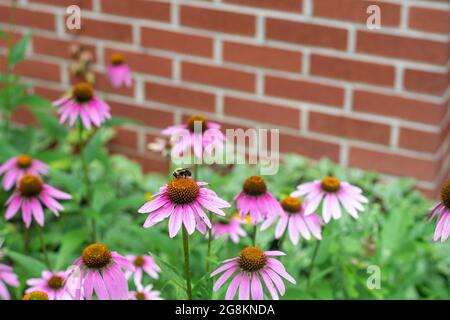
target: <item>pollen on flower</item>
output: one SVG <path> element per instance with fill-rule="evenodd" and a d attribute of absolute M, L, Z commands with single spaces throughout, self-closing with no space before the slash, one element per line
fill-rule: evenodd
<path fill-rule="evenodd" d="M 120 65 L 124 63 L 125 61 L 125 57 L 122 53 L 116 52 L 111 55 L 111 63 L 114 65 Z"/>
<path fill-rule="evenodd" d="M 27 169 L 31 166 L 32 162 L 32 158 L 29 155 L 23 154 L 17 157 L 17 163 L 18 167 L 22 168 L 23 169 Z"/>
<path fill-rule="evenodd" d="M 74 87 L 73 92 L 73 96 L 75 100 L 79 103 L 85 103 L 91 101 L 94 96 L 94 92 L 92 87 L 89 83 L 84 82 L 80 83 L 79 83 Z"/>
<path fill-rule="evenodd" d="M 333 176 L 329 176 L 322 180 L 322 184 L 321 186 L 324 191 L 329 192 L 337 192 L 340 188 L 340 180 Z"/>
<path fill-rule="evenodd" d="M 96 243 L 90 245 L 83 250 L 82 256 L 83 263 L 89 268 L 94 268 L 99 269 L 103 268 L 109 264 L 112 260 L 111 253 L 108 248 L 104 245 Z"/>
<path fill-rule="evenodd" d="M 64 283 L 64 281 L 62 277 L 55 275 L 48 280 L 48 287 L 55 290 L 60 289 L 63 287 Z"/>
<path fill-rule="evenodd" d="M 187 123 L 188 127 L 191 132 L 194 132 L 196 123 L 201 123 L 201 132 L 202 132 L 207 129 L 207 123 L 208 121 L 206 117 L 199 115 L 194 115 L 189 118 Z"/>
<path fill-rule="evenodd" d="M 296 213 L 300 211 L 301 205 L 301 200 L 297 198 L 289 196 L 287 196 L 281 201 L 281 205 L 284 210 L 290 213 Z"/>
<path fill-rule="evenodd" d="M 193 179 L 189 178 L 173 178 L 168 184 L 167 189 L 167 193 L 170 200 L 176 204 L 186 204 L 191 203 L 196 200 L 199 194 L 199 187 Z"/>
<path fill-rule="evenodd" d="M 145 263 L 144 258 L 141 256 L 136 256 L 135 260 L 134 261 L 134 265 L 137 267 L 143 267 Z"/>
<path fill-rule="evenodd" d="M 24 295 L 22 299 L 23 300 L 49 300 L 47 293 L 39 291 L 34 291 Z"/>
<path fill-rule="evenodd" d="M 146 300 L 146 297 L 145 293 L 141 292 L 136 292 L 135 296 L 136 300 Z"/>
<path fill-rule="evenodd" d="M 259 248 L 254 246 L 248 246 L 241 251 L 237 260 L 240 267 L 243 271 L 253 272 L 261 270 L 266 264 L 267 258 L 263 251 Z"/>
<path fill-rule="evenodd" d="M 443 186 L 441 190 L 441 198 L 443 203 L 446 207 L 450 209 L 450 178 Z"/>
<path fill-rule="evenodd" d="M 245 194 L 252 196 L 258 196 L 264 194 L 267 190 L 267 186 L 264 179 L 262 177 L 258 176 L 252 176 L 248 178 L 247 178 L 243 185 L 243 190 Z"/>
<path fill-rule="evenodd" d="M 18 185 L 18 189 L 21 195 L 25 197 L 35 197 L 39 195 L 42 191 L 43 189 L 43 183 L 41 179 L 37 176 L 36 176 L 29 174 L 25 174 L 19 181 Z"/>

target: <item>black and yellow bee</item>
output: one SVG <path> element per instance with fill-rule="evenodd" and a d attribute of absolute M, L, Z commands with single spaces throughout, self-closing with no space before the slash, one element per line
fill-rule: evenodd
<path fill-rule="evenodd" d="M 192 176 L 192 174 L 190 170 L 186 168 L 178 168 L 173 171 L 173 176 L 176 178 L 187 178 Z"/>

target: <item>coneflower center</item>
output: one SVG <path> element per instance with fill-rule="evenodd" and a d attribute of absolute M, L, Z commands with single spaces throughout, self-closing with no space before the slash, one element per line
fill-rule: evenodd
<path fill-rule="evenodd" d="M 23 154 L 17 157 L 17 164 L 19 167 L 23 169 L 27 169 L 31 166 L 32 162 L 32 158 L 29 155 Z"/>
<path fill-rule="evenodd" d="M 62 277 L 55 275 L 48 280 L 48 287 L 49 287 L 54 290 L 57 290 L 62 288 L 64 283 L 64 281 Z"/>
<path fill-rule="evenodd" d="M 42 191 L 43 189 L 43 183 L 41 179 L 37 176 L 36 176 L 29 174 L 25 174 L 19 181 L 19 183 L 18 188 L 21 195 L 25 197 L 35 197 L 39 195 Z"/>
<path fill-rule="evenodd" d="M 100 269 L 106 267 L 110 263 L 112 259 L 111 254 L 109 250 L 105 245 L 95 243 L 90 245 L 83 250 L 82 257 L 83 263 L 89 268 Z"/>
<path fill-rule="evenodd" d="M 111 63 L 114 65 L 120 65 L 124 63 L 125 61 L 125 56 L 121 53 L 116 53 L 118 52 L 111 54 Z"/>
<path fill-rule="evenodd" d="M 191 203 L 196 200 L 199 194 L 199 187 L 193 179 L 180 177 L 181 178 L 175 178 L 171 180 L 168 184 L 167 189 L 167 193 L 169 198 L 173 203 L 178 204 L 186 204 Z"/>
<path fill-rule="evenodd" d="M 199 126 L 200 122 L 201 124 L 200 128 L 200 132 L 202 132 L 207 129 L 207 123 L 208 121 L 206 117 L 199 115 L 192 115 L 188 120 L 187 124 L 190 131 L 193 132 L 195 131 L 195 125 Z"/>
<path fill-rule="evenodd" d="M 282 200 L 281 204 L 282 208 L 286 211 L 290 213 L 297 213 L 300 211 L 301 207 L 301 200 L 297 198 L 289 196 L 287 196 Z"/>
<path fill-rule="evenodd" d="M 441 198 L 443 203 L 446 207 L 450 209 L 450 180 L 447 180 L 447 181 L 444 185 L 441 190 Z"/>
<path fill-rule="evenodd" d="M 143 267 L 145 263 L 145 261 L 143 257 L 141 256 L 136 256 L 135 260 L 134 261 L 134 265 L 137 267 Z"/>
<path fill-rule="evenodd" d="M 263 251 L 259 248 L 254 246 L 248 246 L 241 251 L 237 261 L 241 269 L 248 272 L 253 272 L 261 270 L 266 264 L 267 258 Z"/>
<path fill-rule="evenodd" d="M 136 292 L 135 296 L 136 300 L 146 300 L 146 297 L 145 293 L 141 292 Z"/>
<path fill-rule="evenodd" d="M 267 189 L 267 186 L 264 179 L 262 177 L 258 176 L 252 176 L 248 178 L 247 178 L 243 185 L 243 190 L 245 194 L 252 196 L 258 196 L 266 193 Z"/>
<path fill-rule="evenodd" d="M 24 295 L 22 299 L 23 300 L 49 300 L 47 293 L 40 291 L 34 291 Z"/>
<path fill-rule="evenodd" d="M 92 87 L 89 83 L 83 82 L 76 85 L 75 86 L 73 90 L 73 96 L 75 100 L 79 103 L 84 103 L 88 102 L 92 100 L 94 96 L 94 92 Z"/>
<path fill-rule="evenodd" d="M 340 188 L 340 180 L 333 176 L 329 176 L 322 180 L 322 184 L 321 186 L 324 191 L 329 192 L 337 192 Z"/>

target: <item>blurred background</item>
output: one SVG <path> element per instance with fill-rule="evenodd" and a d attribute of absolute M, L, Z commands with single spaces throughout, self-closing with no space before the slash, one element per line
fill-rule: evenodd
<path fill-rule="evenodd" d="M 96 87 L 110 103 L 113 115 L 126 116 L 138 120 L 141 124 L 122 128 L 111 144 L 111 151 L 124 154 L 140 162 L 146 171 L 167 172 L 163 158 L 146 150 L 146 145 L 154 139 L 162 128 L 175 123 L 180 123 L 189 115 L 201 113 L 229 128 L 280 128 L 280 151 L 299 154 L 314 159 L 326 157 L 344 166 L 378 171 L 387 176 L 406 176 L 418 179 L 418 188 L 428 196 L 435 197 L 441 184 L 449 176 L 450 164 L 449 60 L 450 6 L 448 1 L 409 1 L 315 0 L 160 0 L 18 0 L 14 9 L 11 0 L 0 0 L 0 22 L 3 30 L 11 30 L 15 42 L 27 31 L 32 31 L 26 59 L 16 69 L 33 88 L 35 92 L 54 101 L 83 76 L 96 77 Z M 110 57 L 113 52 L 123 52 L 133 72 L 134 84 L 130 89 L 112 89 L 104 76 Z M 81 9 L 81 30 L 66 30 L 66 7 L 77 4 Z M 381 10 L 381 29 L 371 31 L 366 24 L 368 17 L 367 6 L 377 4 Z M 33 115 L 23 108 L 15 112 L 13 119 L 19 123 L 34 123 Z M 6 39 L 1 39 L 0 63 L 5 66 Z"/>

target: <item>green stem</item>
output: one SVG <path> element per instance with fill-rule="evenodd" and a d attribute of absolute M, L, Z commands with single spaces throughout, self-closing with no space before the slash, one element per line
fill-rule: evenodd
<path fill-rule="evenodd" d="M 278 249 L 281 250 L 282 250 L 282 246 L 286 237 L 287 231 L 287 229 L 280 238 L 277 244 Z"/>
<path fill-rule="evenodd" d="M 207 254 L 206 267 L 206 271 L 208 274 L 210 267 L 211 253 L 212 235 L 212 230 L 210 227 L 208 230 L 208 235 Z M 209 218 L 212 225 L 212 222 L 213 216 L 211 212 L 209 212 Z"/>
<path fill-rule="evenodd" d="M 189 243 L 189 237 L 187 231 L 183 225 L 182 229 L 183 241 L 184 261 L 184 267 L 186 283 L 186 291 L 188 299 L 189 300 L 193 300 L 192 297 L 192 292 L 191 277 L 190 270 Z"/>
<path fill-rule="evenodd" d="M 316 242 L 310 264 L 309 269 L 307 280 L 307 287 L 309 287 L 312 277 L 315 264 L 315 262 L 320 245 L 321 241 L 320 240 L 316 240 Z"/>
<path fill-rule="evenodd" d="M 254 247 L 255 246 L 256 246 L 257 231 L 257 227 L 256 223 L 253 227 L 252 242 Z"/>
<path fill-rule="evenodd" d="M 44 235 L 42 228 L 38 226 L 37 228 L 38 228 L 39 235 L 41 246 L 42 251 L 44 258 L 45 263 L 49 269 L 51 269 L 50 262 L 48 256 L 47 250 L 45 242 Z"/>

